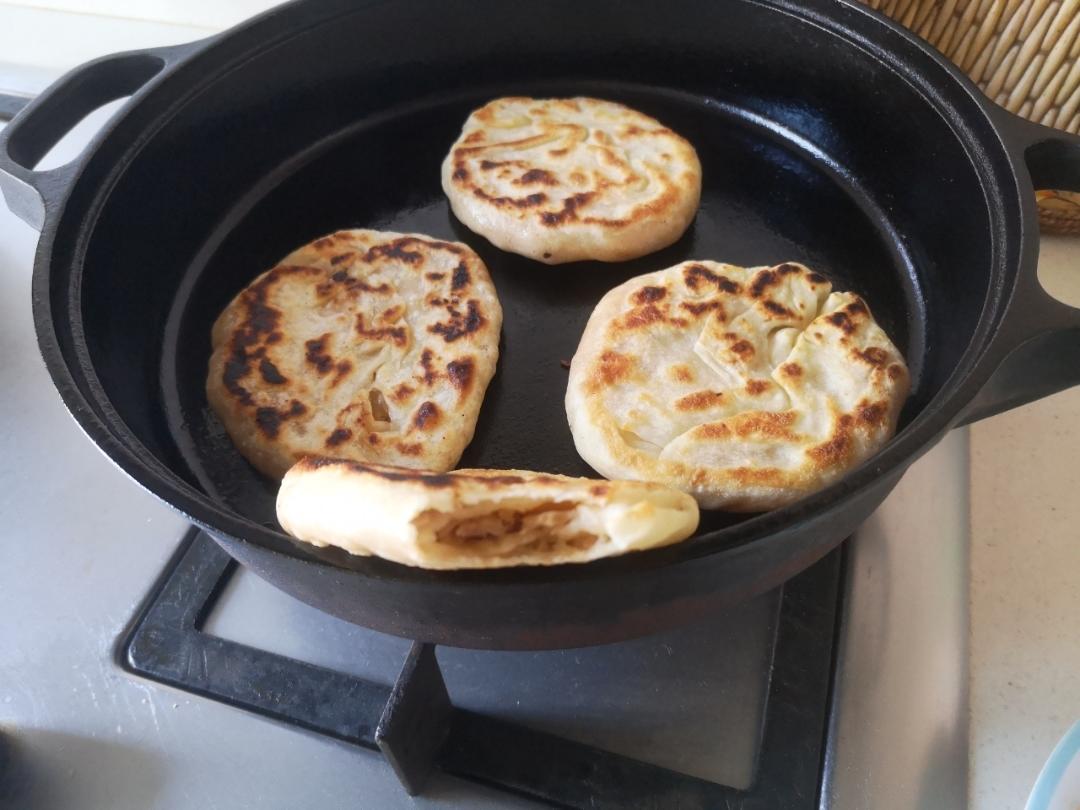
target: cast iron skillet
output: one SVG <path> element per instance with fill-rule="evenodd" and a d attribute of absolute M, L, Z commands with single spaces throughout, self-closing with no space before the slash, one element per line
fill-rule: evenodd
<path fill-rule="evenodd" d="M 489 0 L 467 4 L 304 0 L 278 9 L 203 43 L 108 56 L 71 72 L 30 105 L 0 136 L 0 179 L 8 205 L 40 231 L 32 298 L 41 353 L 64 400 L 88 435 L 131 477 L 211 533 L 231 555 L 278 587 L 334 615 L 387 632 L 450 645 L 498 648 L 574 646 L 618 640 L 686 621 L 776 585 L 828 552 L 872 512 L 911 463 L 952 427 L 1080 382 L 1080 314 L 1045 295 L 1036 279 L 1037 231 L 1031 185 L 1080 189 L 1080 142 L 1015 118 L 988 102 L 961 74 L 916 38 L 864 7 L 837 0 L 671 0 L 655 2 L 552 0 L 540 6 Z M 211 321 L 237 290 L 295 246 L 343 226 L 384 228 L 461 239 L 476 248 L 490 268 L 506 312 L 499 368 L 463 466 L 523 467 L 577 475 L 591 472 L 574 453 L 563 410 L 565 369 L 589 312 L 603 292 L 630 276 L 696 257 L 751 265 L 801 260 L 861 294 L 910 361 L 915 386 L 896 438 L 879 454 L 828 489 L 787 508 L 745 519 L 708 513 L 697 536 L 679 546 L 588 565 L 466 573 L 430 573 L 372 559 L 306 552 L 283 537 L 273 518 L 274 485 L 256 475 L 232 448 L 207 408 L 203 392 Z M 589 94 L 625 101 L 685 134 L 700 152 L 705 177 L 702 207 L 689 233 L 672 248 L 627 264 L 544 267 L 494 249 L 453 220 L 439 187 L 439 163 L 471 107 L 506 94 Z M 34 172 L 34 164 L 85 112 L 130 93 L 131 99 L 78 160 L 56 170 Z"/>

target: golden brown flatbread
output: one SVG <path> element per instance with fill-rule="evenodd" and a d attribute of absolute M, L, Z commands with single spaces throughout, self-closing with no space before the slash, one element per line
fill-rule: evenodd
<path fill-rule="evenodd" d="M 595 480 L 516 470 L 460 470 L 444 473 L 398 469 L 337 459 L 308 458 L 287 472 L 278 495 L 277 510 L 280 523 L 293 537 L 318 546 L 336 546 L 357 555 L 375 555 L 408 565 L 437 569 L 457 569 L 577 563 L 673 543 L 692 535 L 699 521 L 696 502 L 683 493 L 656 484 Z"/>
<path fill-rule="evenodd" d="M 500 248 L 549 264 L 591 259 L 610 262 L 621 261 L 651 253 L 676 241 L 691 223 L 700 200 L 701 169 L 695 150 L 687 141 L 651 117 L 620 104 L 590 98 L 544 99 L 512 97 L 496 99 L 472 113 L 442 166 L 442 183 L 455 214 L 465 225 Z"/>
<path fill-rule="evenodd" d="M 351 230 L 331 234 L 293 252 L 238 294 L 214 324 L 207 387 L 208 400 L 241 453 L 264 474 L 278 478 L 303 455 L 322 454 L 436 470 L 452 468 L 471 439 L 484 394 L 496 367 L 502 313 L 485 265 L 468 246 L 420 235 Z"/>
<path fill-rule="evenodd" d="M 754 512 L 783 506 L 826 485 L 879 449 L 895 431 L 898 415 L 910 387 L 905 360 L 873 318 L 867 304 L 854 294 L 832 291 L 828 279 L 795 262 L 749 269 L 710 261 L 693 261 L 631 279 L 607 293 L 591 315 L 570 369 L 565 408 L 580 456 L 606 477 L 661 482 L 693 495 L 704 508 Z"/>

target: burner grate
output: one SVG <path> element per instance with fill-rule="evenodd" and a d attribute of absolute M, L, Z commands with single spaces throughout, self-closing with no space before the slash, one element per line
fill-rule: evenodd
<path fill-rule="evenodd" d="M 237 565 L 203 531 L 190 530 L 119 646 L 119 662 L 129 672 L 261 715 L 383 753 L 409 794 L 418 793 L 434 769 L 563 807 L 628 809 L 676 806 L 683 808 L 817 808 L 820 786 L 842 568 L 842 548 L 784 585 L 773 645 L 763 726 L 753 785 L 747 790 L 735 789 L 451 705 L 432 645 L 414 642 L 395 686 L 390 687 L 205 633 L 200 629 Z"/>

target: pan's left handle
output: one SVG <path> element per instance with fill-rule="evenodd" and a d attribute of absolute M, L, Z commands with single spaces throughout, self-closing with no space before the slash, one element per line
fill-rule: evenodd
<path fill-rule="evenodd" d="M 197 42 L 170 47 L 133 51 L 106 56 L 74 68 L 38 96 L 24 105 L 0 133 L 0 189 L 9 208 L 32 227 L 41 231 L 47 216 L 63 198 L 80 168 L 78 159 L 54 169 L 37 171 L 33 168 L 63 136 L 88 114 L 108 102 L 134 94 L 170 65 L 185 57 L 203 43 Z M 8 97 L 4 107 L 10 112 L 21 104 L 17 98 Z"/>
<path fill-rule="evenodd" d="M 986 384 L 964 412 L 961 423 L 970 423 L 1080 384 L 1080 310 L 1058 300 L 1045 291 L 1039 282 L 1032 260 L 1029 272 L 1020 274 L 985 360 L 996 369 Z M 1050 188 L 1080 192 L 1080 137 L 1027 121 L 998 107 L 996 111 L 1000 130 L 1021 164 L 1026 164 L 1032 187 L 1026 191 L 1034 206 L 1034 189 Z M 1024 235 L 1032 250 L 1038 245 L 1038 232 Z"/>

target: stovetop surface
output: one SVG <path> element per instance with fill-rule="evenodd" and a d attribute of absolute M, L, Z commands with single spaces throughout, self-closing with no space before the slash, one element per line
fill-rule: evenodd
<path fill-rule="evenodd" d="M 121 474 L 87 441 L 60 403 L 36 350 L 31 319 L 29 284 L 36 233 L 0 208 L 0 444 L 6 461 L 0 474 L 0 512 L 7 528 L 0 550 L 0 725 L 6 769 L 0 801 L 19 808 L 282 807 L 534 806 L 480 786 L 443 776 L 422 798 L 409 799 L 379 756 L 132 676 L 116 665 L 116 643 L 187 528 L 182 520 Z M 967 753 L 964 746 L 967 504 L 966 432 L 955 432 L 916 465 L 855 540 L 850 564 L 823 804 L 836 807 L 952 807 L 962 798 Z M 507 687 L 498 709 L 536 726 L 622 747 L 624 752 L 740 786 L 750 778 L 762 701 L 762 670 L 777 598 L 769 594 L 695 627 L 616 647 L 537 654 L 440 651 L 440 660 L 456 699 L 473 708 L 493 710 L 492 681 Z M 234 579 L 207 628 L 214 633 L 388 682 L 399 667 L 407 643 L 363 631 L 318 613 L 244 573 Z M 554 702 L 540 693 L 551 680 L 570 685 Z M 691 718 L 677 729 L 665 720 L 677 707 Z M 63 148 L 73 155 L 86 136 L 69 139 Z M 587 702 L 581 699 L 585 682 L 599 687 Z"/>
<path fill-rule="evenodd" d="M 279 629 L 293 624 L 287 614 L 276 625 L 265 600 L 254 600 L 252 616 L 235 590 L 240 570 L 209 536 L 193 529 L 164 570 L 117 648 L 117 662 L 131 673 L 385 755 L 410 793 L 423 791 L 433 770 L 561 806 L 599 810 L 649 810 L 677 798 L 679 807 L 745 809 L 776 806 L 797 810 L 815 807 L 821 779 L 844 555 L 839 549 L 770 594 L 702 622 L 652 637 L 598 648 L 528 653 L 483 652 L 412 645 L 344 625 L 345 638 L 318 638 L 314 646 Z M 333 627 L 315 613 L 307 627 Z M 240 630 L 231 634 L 224 614 Z"/>
<path fill-rule="evenodd" d="M 499 652 L 438 648 L 437 655 L 454 706 L 488 714 L 738 789 L 750 786 L 762 715 L 779 594 L 771 593 L 743 604 L 715 619 L 656 636 L 595 648 L 541 652 Z M 392 686 L 411 644 L 407 640 L 367 631 L 285 597 L 250 572 L 241 570 L 230 581 L 222 603 L 204 627 L 206 632 Z"/>

